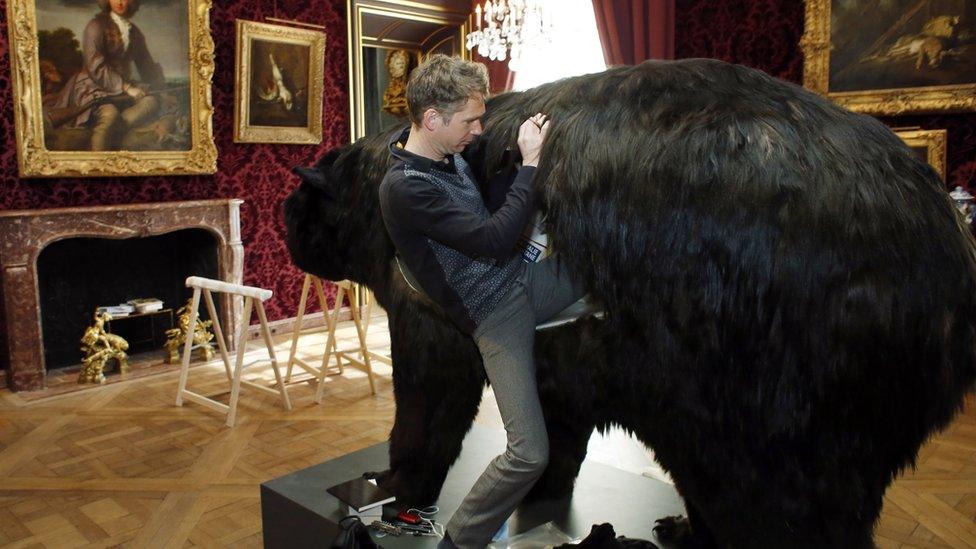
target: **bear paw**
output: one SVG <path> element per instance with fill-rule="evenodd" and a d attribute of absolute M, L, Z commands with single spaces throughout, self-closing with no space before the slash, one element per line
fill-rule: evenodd
<path fill-rule="evenodd" d="M 690 524 L 686 517 L 678 515 L 666 517 L 657 520 L 653 530 L 656 535 L 663 541 L 674 542 L 679 542 L 692 536 Z"/>
<path fill-rule="evenodd" d="M 692 527 L 688 518 L 684 516 L 669 516 L 657 520 L 653 530 L 660 542 L 667 544 L 667 547 L 686 549 L 702 549 L 711 548 L 715 546 L 710 540 L 710 536 L 695 532 Z"/>

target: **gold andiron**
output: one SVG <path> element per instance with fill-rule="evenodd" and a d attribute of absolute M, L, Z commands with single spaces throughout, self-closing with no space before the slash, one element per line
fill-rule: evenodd
<path fill-rule="evenodd" d="M 85 355 L 82 361 L 83 366 L 79 374 L 79 383 L 101 383 L 105 381 L 103 371 L 107 362 L 112 359 L 116 359 L 120 373 L 125 373 L 129 371 L 128 358 L 126 351 L 129 346 L 127 341 L 118 335 L 107 333 L 104 328 L 105 323 L 113 318 L 110 314 L 96 312 L 94 316 L 94 325 L 87 328 L 81 340 L 81 350 Z"/>
<path fill-rule="evenodd" d="M 190 310 L 192 303 L 192 298 L 187 300 L 186 304 L 177 310 L 179 326 L 166 331 L 167 339 L 165 346 L 168 352 L 165 359 L 165 363 L 177 363 L 180 359 L 180 350 L 185 341 L 190 319 Z M 210 361 L 215 354 L 211 342 L 215 335 L 211 332 L 212 320 L 204 321 L 198 318 L 196 324 L 193 337 L 193 347 L 199 350 L 204 361 Z"/>

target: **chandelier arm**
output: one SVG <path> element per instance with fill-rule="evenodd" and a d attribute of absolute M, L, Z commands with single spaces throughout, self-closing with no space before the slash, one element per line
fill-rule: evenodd
<path fill-rule="evenodd" d="M 475 7 L 476 29 L 466 35 L 466 48 L 471 51 L 477 48 L 477 54 L 494 61 L 504 61 L 509 58 L 509 67 L 513 69 L 518 65 L 522 51 L 550 41 L 549 35 L 552 27 L 540 0 L 485 0 L 484 4 Z"/>

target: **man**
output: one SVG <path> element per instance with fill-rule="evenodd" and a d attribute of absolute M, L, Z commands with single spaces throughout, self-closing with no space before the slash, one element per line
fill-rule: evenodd
<path fill-rule="evenodd" d="M 492 210 L 485 205 L 479 187 L 460 153 L 480 134 L 488 86 L 487 72 L 484 65 L 436 54 L 412 73 L 406 91 L 411 126 L 389 145 L 396 160 L 380 185 L 380 202 L 384 221 L 404 266 L 426 295 L 443 308 L 460 330 L 472 335 L 481 353 L 507 433 L 507 450 L 490 463 L 447 525 L 443 547 L 483 548 L 540 476 L 548 461 L 548 439 L 536 387 L 533 357 L 534 327 L 581 298 L 582 291 L 552 259 L 526 265 L 515 247 L 533 211 L 532 180 L 549 126 L 545 115 L 537 114 L 520 125 L 518 141 L 523 162 L 502 203 Z M 499 195 L 488 188 L 486 196 Z"/>
<path fill-rule="evenodd" d="M 129 20 L 139 8 L 139 0 L 96 0 L 101 10 L 85 27 L 82 40 L 83 68 L 66 83 L 54 108 L 66 108 L 92 105 L 91 109 L 83 111 L 74 121 L 75 126 L 89 125 L 91 132 L 90 148 L 94 151 L 114 150 L 119 148 L 125 131 L 147 121 L 158 112 L 160 104 L 156 97 L 146 94 L 150 88 L 163 88 L 164 78 L 162 70 L 149 53 L 144 34 Z M 135 79 L 130 68 L 133 63 L 138 70 L 140 81 Z M 101 102 L 106 97 L 115 97 L 115 102 Z"/>

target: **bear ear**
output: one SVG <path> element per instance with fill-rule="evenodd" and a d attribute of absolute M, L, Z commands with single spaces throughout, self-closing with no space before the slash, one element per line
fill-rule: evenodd
<path fill-rule="evenodd" d="M 299 166 L 293 168 L 292 172 L 301 177 L 303 181 L 310 183 L 316 186 L 324 185 L 325 181 L 325 175 L 318 167 L 303 167 Z"/>
<path fill-rule="evenodd" d="M 345 148 L 337 148 L 331 150 L 327 153 L 316 163 L 316 167 L 324 170 L 330 168 L 338 159 L 344 151 Z"/>
<path fill-rule="evenodd" d="M 305 182 L 317 188 L 331 198 L 335 199 L 335 193 L 328 187 L 328 180 L 323 170 L 318 167 L 294 167 L 292 172 L 299 176 Z"/>

